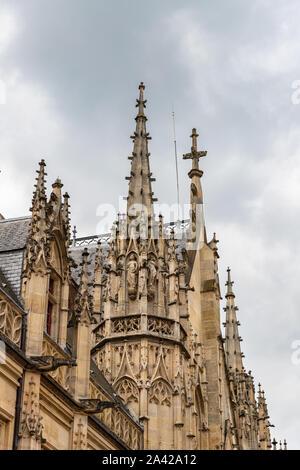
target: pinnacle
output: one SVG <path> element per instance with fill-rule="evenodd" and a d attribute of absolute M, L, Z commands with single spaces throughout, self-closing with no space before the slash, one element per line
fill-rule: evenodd
<path fill-rule="evenodd" d="M 146 119 L 146 117 L 144 114 L 144 109 L 146 106 L 146 104 L 147 100 L 144 100 L 144 95 L 145 86 L 143 82 L 141 82 L 139 86 L 140 93 L 139 95 L 139 99 L 135 100 L 137 101 L 136 107 L 138 107 L 138 113 L 136 119 L 137 119 L 140 117 L 142 117 Z"/>
<path fill-rule="evenodd" d="M 43 198 L 44 200 L 46 199 L 45 178 L 46 174 L 45 172 L 45 168 L 46 164 L 44 159 L 42 159 L 39 163 L 39 170 L 35 170 L 38 175 L 36 179 L 37 183 L 34 185 L 35 189 L 33 195 L 31 211 L 33 211 L 35 205 L 39 199 Z"/>
<path fill-rule="evenodd" d="M 149 161 L 148 140 L 151 138 L 146 128 L 146 122 L 147 120 L 144 114 L 144 109 L 146 105 L 146 100 L 144 100 L 144 94 L 145 86 L 142 81 L 139 86 L 139 97 L 137 100 L 138 113 L 136 117 L 136 129 L 134 133 L 131 137 L 133 140 L 133 150 L 131 159 L 131 167 L 130 176 L 126 177 L 129 183 L 127 202 L 127 210 L 128 222 L 141 215 L 141 211 L 145 211 L 146 215 L 151 218 L 153 215 L 153 200 L 152 183 L 153 179 L 150 169 Z"/>
<path fill-rule="evenodd" d="M 227 287 L 227 292 L 225 296 L 226 298 L 230 296 L 236 297 L 235 296 L 232 290 L 232 287 L 234 283 L 235 282 L 231 280 L 231 271 L 229 267 L 227 269 L 228 276 L 227 274 L 227 282 L 225 284 Z"/>
<path fill-rule="evenodd" d="M 83 261 L 82 260 L 82 265 L 86 263 L 87 263 L 88 258 L 89 256 L 89 252 L 87 248 L 85 247 L 82 253 L 82 257 Z"/>
<path fill-rule="evenodd" d="M 62 182 L 61 182 L 60 178 L 57 178 L 53 184 L 52 185 L 53 188 L 62 188 L 63 186 Z"/>
<path fill-rule="evenodd" d="M 216 233 L 214 233 L 213 236 L 212 240 L 209 243 L 209 245 L 213 251 L 217 252 L 218 250 L 218 246 L 216 245 L 220 242 L 219 241 L 216 237 Z"/>
<path fill-rule="evenodd" d="M 44 159 L 40 159 L 42 160 L 39 162 L 40 170 L 42 167 L 46 167 L 46 164 Z M 39 172 L 38 169 L 37 172 Z"/>
<path fill-rule="evenodd" d="M 227 280 L 226 284 L 227 288 L 227 292 L 225 296 L 227 300 L 226 309 L 226 321 L 225 325 L 226 331 L 226 346 L 225 350 L 228 352 L 227 357 L 227 366 L 233 365 L 231 366 L 238 371 L 242 370 L 246 373 L 243 366 L 243 359 L 244 355 L 241 350 L 241 346 L 242 338 L 239 333 L 239 323 L 237 319 L 236 314 L 237 309 L 234 304 L 234 298 L 235 296 L 232 290 L 233 281 L 231 279 L 231 272 L 228 266 L 227 273 Z"/>

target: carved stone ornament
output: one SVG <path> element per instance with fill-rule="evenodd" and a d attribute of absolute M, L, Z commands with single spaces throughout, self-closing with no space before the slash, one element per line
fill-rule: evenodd
<path fill-rule="evenodd" d="M 100 413 L 106 409 L 109 408 L 113 408 L 117 406 L 117 403 L 113 402 L 105 401 L 100 400 L 102 399 L 82 399 L 81 398 L 80 403 L 84 412 L 88 414 L 95 414 Z"/>
<path fill-rule="evenodd" d="M 137 292 L 137 280 L 138 264 L 136 260 L 136 256 L 132 253 L 131 255 L 130 253 L 129 259 L 127 263 L 127 274 L 128 288 L 128 292 L 129 298 L 133 300 L 136 298 Z"/>
<path fill-rule="evenodd" d="M 54 371 L 60 367 L 64 366 L 71 367 L 77 366 L 76 361 L 75 359 L 70 359 L 70 360 L 63 358 L 58 358 L 51 356 L 33 356 L 30 358 L 33 363 L 33 365 L 29 365 L 28 368 L 43 372 L 49 372 Z"/>

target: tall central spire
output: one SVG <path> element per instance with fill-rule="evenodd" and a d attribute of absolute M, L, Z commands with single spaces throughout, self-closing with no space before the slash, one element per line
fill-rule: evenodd
<path fill-rule="evenodd" d="M 129 221 L 139 215 L 143 209 L 144 215 L 153 216 L 153 203 L 156 199 L 153 198 L 152 187 L 152 181 L 155 181 L 150 171 L 148 146 L 148 142 L 151 138 L 146 129 L 146 124 L 147 118 L 144 113 L 144 110 L 146 106 L 146 100 L 144 100 L 144 92 L 145 86 L 142 81 L 139 86 L 139 98 L 137 101 L 138 113 L 135 119 L 136 121 L 136 130 L 131 138 L 132 138 L 134 143 L 132 155 L 128 158 L 132 161 L 130 176 L 125 178 L 129 181 L 129 189 L 127 201 L 127 214 Z"/>

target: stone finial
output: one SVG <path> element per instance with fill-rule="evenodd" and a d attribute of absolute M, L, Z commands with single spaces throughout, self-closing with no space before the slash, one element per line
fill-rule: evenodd
<path fill-rule="evenodd" d="M 62 220 L 65 232 L 66 237 L 65 242 L 65 244 L 67 252 L 68 252 L 70 244 L 71 236 L 70 212 L 69 209 L 70 208 L 69 201 L 70 195 L 66 192 L 63 196 L 62 213 Z"/>
<path fill-rule="evenodd" d="M 103 264 L 102 251 L 101 240 L 99 239 L 97 243 L 97 248 L 95 260 L 95 271 L 100 270 L 102 271 Z"/>
<path fill-rule="evenodd" d="M 52 185 L 52 188 L 55 188 L 53 189 L 57 188 L 61 189 L 63 186 L 63 185 L 59 177 L 58 177 Z"/>
<path fill-rule="evenodd" d="M 77 229 L 75 225 L 74 225 L 72 233 L 73 235 L 73 237 L 72 244 L 74 248 L 76 244 L 76 241 Z"/>
<path fill-rule="evenodd" d="M 70 230 L 70 219 L 69 214 L 70 216 L 69 206 L 70 208 L 69 201 L 70 195 L 66 192 L 63 196 L 63 197 L 62 216 L 64 224 L 68 225 L 68 226 Z"/>
<path fill-rule="evenodd" d="M 209 243 L 210 248 L 215 252 L 219 251 L 218 250 L 218 246 L 216 245 L 220 242 L 219 241 L 216 236 L 216 232 L 215 234 L 214 232 L 212 240 Z"/>
<path fill-rule="evenodd" d="M 258 400 L 260 401 L 262 397 L 261 385 L 262 384 L 258 383 Z"/>
<path fill-rule="evenodd" d="M 234 293 L 233 292 L 232 287 L 234 283 L 235 282 L 231 280 L 231 271 L 229 267 L 227 269 L 227 282 L 225 284 L 227 287 L 227 291 L 225 297 L 231 296 L 235 297 Z"/>
<path fill-rule="evenodd" d="M 144 108 L 146 108 L 146 104 L 147 100 L 144 100 L 144 94 L 145 86 L 143 82 L 141 82 L 139 86 L 139 92 L 140 90 L 139 99 L 135 100 L 137 101 L 136 107 L 138 107 L 139 108 L 137 117 L 141 117 L 142 115 L 144 118 Z"/>
<path fill-rule="evenodd" d="M 163 238 L 163 215 L 161 214 L 159 214 L 159 221 L 158 225 L 159 231 L 159 237 L 160 239 Z"/>

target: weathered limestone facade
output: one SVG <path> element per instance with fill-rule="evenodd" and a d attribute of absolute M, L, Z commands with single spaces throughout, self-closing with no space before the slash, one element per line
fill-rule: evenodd
<path fill-rule="evenodd" d="M 75 265 L 71 257 L 68 194 L 61 195 L 62 183 L 58 180 L 52 185 L 53 191 L 47 201 L 45 186 L 45 162 L 41 160 L 31 209 L 33 217 L 27 218 L 1 220 L 0 234 L 0 338 L 1 342 L 0 371 L 0 448 L 25 450 L 54 449 L 98 450 L 107 449 L 141 449 L 143 445 L 143 428 L 133 416 L 98 369 L 91 357 L 93 330 L 96 323 L 90 286 L 91 281 L 88 270 L 88 253 L 84 250 L 81 257 L 79 281 L 75 282 L 71 275 Z M 23 273 L 18 279 L 17 272 Z"/>
<path fill-rule="evenodd" d="M 218 241 L 215 236 L 208 242 L 203 214 L 203 197 L 199 159 L 207 154 L 198 150 L 196 129 L 192 131 L 192 149 L 184 158 L 193 160 L 190 172 L 191 214 L 188 228 L 170 227 L 164 224 L 162 216 L 154 217 L 152 183 L 154 179 L 150 170 L 148 144 L 150 138 L 146 126 L 144 86 L 141 82 L 133 143 L 127 202 L 127 213 L 118 217 L 109 240 L 99 237 L 71 240 L 68 194 L 62 195 L 62 183 L 58 178 L 52 186 L 50 198 L 46 197 L 45 178 L 45 162 L 41 160 L 31 208 L 32 217 L 0 220 L 0 339 L 6 350 L 0 365 L 0 449 L 217 449 L 222 450 L 271 449 L 270 425 L 265 397 L 260 387 L 257 400 L 252 375 L 244 369 L 238 328 L 237 311 L 229 268 L 227 285 L 225 313 L 225 339 L 222 335 L 220 309 L 221 296 L 218 275 Z"/>

